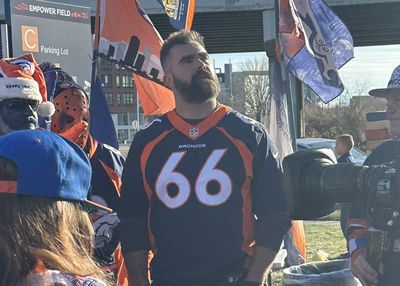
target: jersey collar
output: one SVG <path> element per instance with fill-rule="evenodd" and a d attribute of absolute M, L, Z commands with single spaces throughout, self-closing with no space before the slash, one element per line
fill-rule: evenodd
<path fill-rule="evenodd" d="M 167 113 L 167 116 L 172 125 L 183 134 L 192 140 L 196 140 L 217 124 L 231 109 L 231 108 L 225 105 L 220 104 L 214 111 L 203 120 L 196 125 L 192 125 L 187 122 L 177 114 L 175 110 L 171 111 L 172 112 Z"/>

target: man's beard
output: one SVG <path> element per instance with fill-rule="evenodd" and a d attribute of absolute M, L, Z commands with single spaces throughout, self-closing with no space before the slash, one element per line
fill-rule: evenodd
<path fill-rule="evenodd" d="M 185 102 L 190 103 L 201 103 L 213 98 L 217 97 L 220 91 L 220 86 L 218 80 L 215 75 L 204 71 L 200 72 L 193 76 L 190 83 L 186 83 L 173 76 L 174 84 L 176 89 L 182 97 Z"/>

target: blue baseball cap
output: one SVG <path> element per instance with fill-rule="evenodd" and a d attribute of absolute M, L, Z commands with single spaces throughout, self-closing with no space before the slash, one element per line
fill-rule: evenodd
<path fill-rule="evenodd" d="M 400 95 L 400 65 L 396 67 L 392 73 L 391 77 L 386 88 L 372 89 L 374 90 L 369 91 L 369 95 L 379 97 L 387 97 L 393 95 Z"/>
<path fill-rule="evenodd" d="M 61 200 L 82 202 L 85 205 L 110 211 L 110 209 L 92 202 L 87 199 L 91 184 L 91 180 L 92 172 L 90 162 L 87 156 L 81 148 L 73 142 L 47 130 L 22 130 L 9 133 L 0 137 L 0 156 L 13 162 L 17 168 L 17 179 L 15 188 L 8 188 L 0 187 L 0 193 L 14 193 L 18 195 L 51 198 Z"/>

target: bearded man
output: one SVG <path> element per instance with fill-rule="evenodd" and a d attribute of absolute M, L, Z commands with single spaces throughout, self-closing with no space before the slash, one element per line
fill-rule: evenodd
<path fill-rule="evenodd" d="M 118 211 L 121 222 L 121 236 L 122 248 L 130 278 L 135 286 L 151 285 L 148 273 L 148 252 L 151 248 L 154 255 L 150 270 L 152 286 L 192 286 L 265 285 L 265 277 L 290 225 L 282 188 L 282 174 L 277 159 L 277 152 L 263 125 L 217 102 L 216 98 L 220 90 L 219 83 L 200 34 L 194 31 L 174 32 L 164 43 L 160 53 L 161 63 L 165 73 L 164 82 L 174 93 L 176 109 L 156 119 L 146 128 L 138 132 L 130 148 L 122 178 L 121 205 Z"/>

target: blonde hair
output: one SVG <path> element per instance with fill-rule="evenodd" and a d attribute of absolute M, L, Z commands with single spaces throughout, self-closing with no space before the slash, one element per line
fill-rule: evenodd
<path fill-rule="evenodd" d="M 39 262 L 43 264 L 46 269 L 64 272 L 83 277 L 90 276 L 109 283 L 109 274 L 103 271 L 92 258 L 93 252 L 93 238 L 94 232 L 88 215 L 77 202 L 59 201 L 49 198 L 27 197 L 12 195 L 0 195 L 0 285 L 15 285 L 23 281 Z"/>
<path fill-rule="evenodd" d="M 340 141 L 346 148 L 348 152 L 349 151 L 354 147 L 354 143 L 353 136 L 349 134 L 343 134 L 339 136 L 338 136 L 336 140 Z"/>

